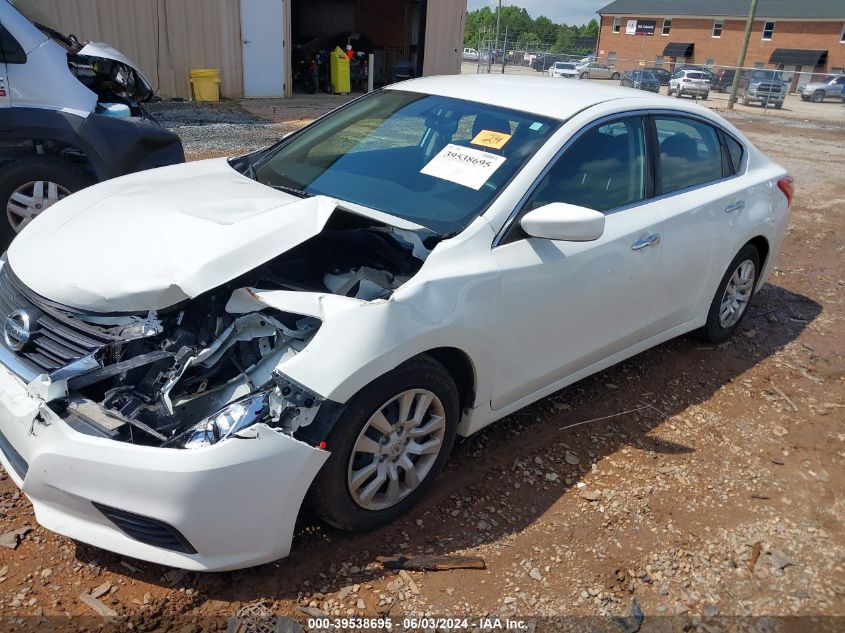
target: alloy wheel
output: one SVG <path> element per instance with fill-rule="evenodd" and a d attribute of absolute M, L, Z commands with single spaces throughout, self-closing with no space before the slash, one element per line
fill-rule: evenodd
<path fill-rule="evenodd" d="M 36 217 L 45 210 L 60 200 L 71 194 L 69 190 L 54 182 L 40 180 L 27 182 L 16 189 L 11 196 L 7 204 L 7 220 L 15 232 L 19 232 Z"/>
<path fill-rule="evenodd" d="M 750 259 L 746 259 L 738 265 L 729 279 L 720 304 L 719 314 L 720 326 L 726 329 L 732 327 L 740 320 L 750 301 L 756 277 L 755 265 Z"/>
<path fill-rule="evenodd" d="M 379 408 L 365 424 L 353 447 L 347 470 L 348 489 L 355 503 L 364 509 L 376 511 L 392 507 L 416 489 L 431 471 L 443 446 L 446 428 L 445 410 L 439 398 L 433 392 L 423 389 L 411 389 L 399 393 Z"/>

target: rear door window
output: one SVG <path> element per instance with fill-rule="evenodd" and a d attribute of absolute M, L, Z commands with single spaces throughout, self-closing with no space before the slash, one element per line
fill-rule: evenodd
<path fill-rule="evenodd" d="M 660 192 L 664 194 L 718 180 L 723 177 L 721 145 L 715 128 L 703 122 L 683 117 L 655 116 L 654 120 L 657 136 L 659 155 L 658 173 L 661 185 Z"/>

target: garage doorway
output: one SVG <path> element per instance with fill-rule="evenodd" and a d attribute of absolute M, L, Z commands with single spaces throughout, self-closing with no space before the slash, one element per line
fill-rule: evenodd
<path fill-rule="evenodd" d="M 285 59 L 285 4 L 292 0 L 251 0 L 240 2 L 244 97 L 285 97 L 286 64 Z"/>
<path fill-rule="evenodd" d="M 378 87 L 408 76 L 421 76 L 422 72 L 426 0 L 288 0 L 291 4 L 291 53 L 293 93 L 306 92 L 312 88 L 309 82 L 303 82 L 299 74 L 316 58 L 317 92 L 327 90 L 328 65 L 323 57 L 337 46 L 344 48 L 349 45 L 355 55 L 355 63 L 351 67 L 353 93 L 366 91 L 368 74 L 372 73 L 374 86 Z M 374 56 L 372 69 L 368 62 L 370 52 Z"/>

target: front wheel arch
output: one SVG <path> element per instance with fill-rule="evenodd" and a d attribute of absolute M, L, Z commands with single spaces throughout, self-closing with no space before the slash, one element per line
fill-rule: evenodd
<path fill-rule="evenodd" d="M 352 396 L 344 402 L 338 402 L 328 399 L 324 401 L 314 421 L 307 426 L 299 429 L 295 434 L 297 438 L 311 445 L 316 446 L 327 437 L 337 422 L 347 402 L 357 394 L 401 366 L 418 358 L 427 358 L 435 361 L 443 366 L 454 382 L 458 390 L 460 414 L 474 407 L 478 388 L 478 377 L 475 364 L 467 352 L 457 347 L 443 346 L 422 351 L 404 359 L 391 369 L 373 378 L 356 390 Z"/>

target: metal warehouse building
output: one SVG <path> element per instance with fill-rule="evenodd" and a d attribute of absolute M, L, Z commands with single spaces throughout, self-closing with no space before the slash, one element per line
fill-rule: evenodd
<path fill-rule="evenodd" d="M 291 95 L 291 52 L 294 44 L 307 40 L 327 40 L 339 34 L 365 35 L 372 43 L 375 59 L 373 73 L 376 85 L 393 81 L 396 63 L 410 62 L 417 75 L 450 74 L 459 72 L 467 0 L 136 0 L 116 2 L 112 0 L 13 0 L 60 30 L 73 33 L 83 40 L 106 41 L 135 61 L 163 96 L 190 98 L 189 70 L 193 68 L 219 68 L 221 73 L 221 93 L 228 97 L 278 97 Z"/>
<path fill-rule="evenodd" d="M 672 65 L 676 63 L 691 63 L 713 67 L 736 65 L 742 44 L 750 0 L 616 0 L 599 10 L 601 21 L 598 48 L 599 59 L 622 69 L 632 68 L 642 61 L 647 65 Z M 845 73 L 845 0 L 759 0 L 745 64 L 749 67 L 781 69 L 787 80 L 793 77 L 793 86 L 810 79 L 814 74 Z"/>

